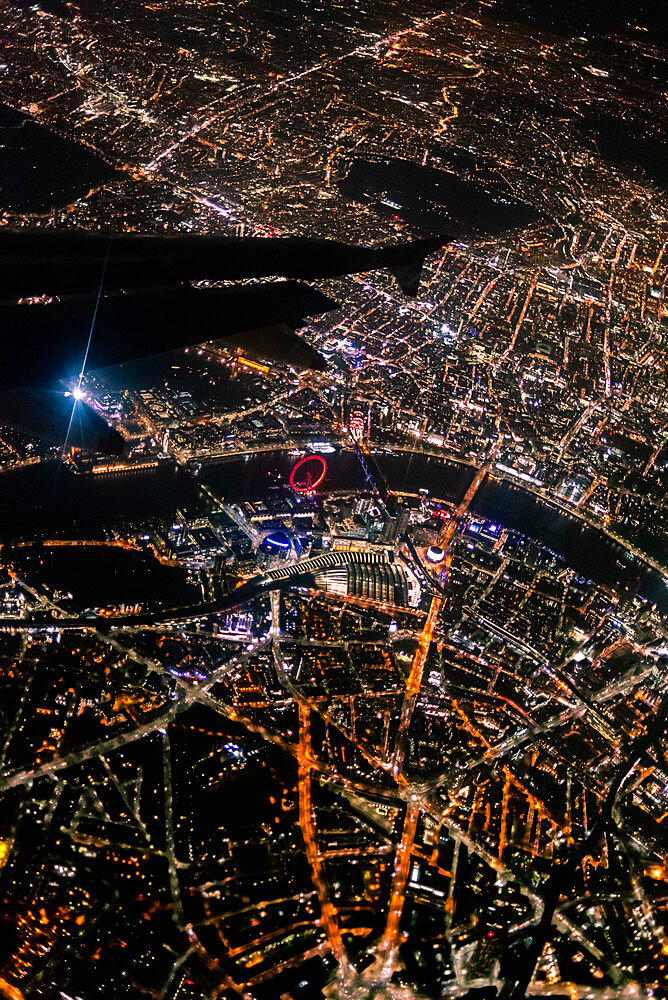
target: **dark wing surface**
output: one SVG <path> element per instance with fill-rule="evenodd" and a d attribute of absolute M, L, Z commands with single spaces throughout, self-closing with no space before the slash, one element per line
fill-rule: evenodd
<path fill-rule="evenodd" d="M 259 329 L 276 328 L 273 336 L 265 334 L 264 343 L 272 350 L 274 359 L 290 362 L 297 342 L 303 346 L 303 366 L 321 368 L 325 365 L 319 354 L 297 338 L 286 334 L 304 325 L 307 317 L 337 308 L 336 302 L 317 290 L 302 284 L 287 281 L 250 286 L 219 289 L 193 289 L 189 287 L 110 294 L 100 298 L 85 368 L 93 370 L 204 342 L 234 337 L 234 346 L 244 347 L 249 341 L 243 336 Z M 80 373 L 92 324 L 95 302 L 86 296 L 44 304 L 6 304 L 0 307 L 0 322 L 4 335 L 12 345 L 0 367 L 0 391 L 18 386 L 77 378 Z"/>
<path fill-rule="evenodd" d="M 294 280 L 261 282 L 262 278 L 310 279 L 327 278 L 385 268 L 395 277 L 406 294 L 416 295 L 425 256 L 443 245 L 443 239 L 429 239 L 383 247 L 366 248 L 329 240 L 210 236 L 151 236 L 79 232 L 54 233 L 41 231 L 0 232 L 0 329 L 4 338 L 3 364 L 0 368 L 0 421 L 41 437 L 78 446 L 117 454 L 123 441 L 92 408 L 48 387 L 55 382 L 79 380 L 83 369 L 92 370 L 222 338 L 228 345 L 302 368 L 324 369 L 324 359 L 295 333 L 308 318 L 337 308 L 337 303 L 319 291 Z M 231 284 L 247 278 L 257 283 L 242 286 Z"/>
<path fill-rule="evenodd" d="M 45 440 L 52 444 L 112 455 L 121 455 L 125 445 L 123 437 L 109 425 L 103 417 L 89 405 L 58 388 L 31 387 L 11 390 L 0 393 L 0 424 L 11 426 L 25 434 Z"/>
<path fill-rule="evenodd" d="M 415 294 L 425 257 L 445 244 L 442 238 L 425 239 L 393 245 L 368 248 L 330 240 L 302 238 L 248 238 L 211 235 L 197 236 L 148 236 L 128 234 L 17 232 L 2 231 L 0 235 L 0 299 L 93 290 L 97 288 L 104 272 L 105 288 L 127 288 L 208 280 L 278 277 L 312 280 L 387 268 L 407 294 Z"/>

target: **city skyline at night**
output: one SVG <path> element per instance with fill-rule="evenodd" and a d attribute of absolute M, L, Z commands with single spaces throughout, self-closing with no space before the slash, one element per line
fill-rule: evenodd
<path fill-rule="evenodd" d="M 668 330 L 667 55 L 664 5 L 475 0 L 439 5 L 420 0 L 247 0 L 0 0 L 0 306 L 5 350 L 0 386 L 0 998 L 194 1000 L 655 999 L 668 996 L 668 735 Z"/>

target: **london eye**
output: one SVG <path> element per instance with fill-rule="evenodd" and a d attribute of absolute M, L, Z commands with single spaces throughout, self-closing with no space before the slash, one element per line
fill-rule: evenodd
<path fill-rule="evenodd" d="M 327 469 L 326 461 L 319 455 L 312 454 L 304 457 L 298 461 L 292 470 L 290 477 L 290 485 L 297 492 L 310 492 L 316 489 L 324 479 Z"/>

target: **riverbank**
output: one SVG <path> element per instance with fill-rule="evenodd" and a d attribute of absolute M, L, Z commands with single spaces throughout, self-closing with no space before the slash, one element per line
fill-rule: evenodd
<path fill-rule="evenodd" d="M 4 474 L 0 486 L 0 542 L 18 539 L 66 537 L 104 537 L 106 528 L 122 525 L 142 525 L 156 519 L 164 521 L 182 512 L 193 517 L 207 513 L 212 499 L 201 487 L 205 486 L 226 503 L 262 499 L 271 490 L 287 487 L 296 456 L 279 447 L 253 454 L 212 457 L 197 465 L 197 474 L 171 461 L 127 475 L 79 476 L 58 462 L 44 463 Z M 563 510 L 526 486 L 499 478 L 496 473 L 484 479 L 471 505 L 470 513 L 527 535 L 561 556 L 580 575 L 611 587 L 636 589 L 642 596 L 668 610 L 668 595 L 663 568 L 652 558 L 587 521 L 574 510 Z M 444 456 L 409 450 L 385 448 L 375 456 L 390 489 L 417 493 L 420 489 L 455 506 L 463 498 L 475 475 L 475 467 Z M 362 490 L 370 488 L 358 459 L 352 451 L 339 448 L 325 457 L 328 472 L 320 490 Z"/>
<path fill-rule="evenodd" d="M 513 480 L 500 478 L 496 473 L 483 481 L 469 509 L 471 514 L 488 519 L 529 536 L 559 555 L 582 576 L 615 589 L 622 587 L 636 589 L 642 596 L 668 610 L 668 594 L 664 568 L 647 554 L 638 554 L 623 539 L 609 536 L 599 525 L 592 525 L 575 511 L 561 510 L 553 500 L 546 501 L 538 491 L 531 491 Z M 385 447 L 374 456 L 390 490 L 416 492 L 426 489 L 430 496 L 456 505 L 466 493 L 476 473 L 475 467 L 441 455 Z M 287 485 L 296 458 L 282 449 L 243 458 L 228 456 L 215 460 L 211 459 L 201 466 L 199 477 L 216 495 L 231 502 L 247 499 L 260 499 L 268 489 Z M 321 490 L 366 489 L 369 485 L 353 451 L 339 450 L 326 457 L 328 469 Z"/>

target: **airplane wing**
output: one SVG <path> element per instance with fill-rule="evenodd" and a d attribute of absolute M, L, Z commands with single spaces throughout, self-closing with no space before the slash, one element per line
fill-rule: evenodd
<path fill-rule="evenodd" d="M 0 327 L 11 345 L 0 367 L 0 422 L 33 436 L 55 443 L 110 454 L 121 454 L 124 440 L 92 407 L 53 385 L 58 381 L 71 386 L 78 380 L 92 327 L 86 370 L 94 370 L 205 342 L 219 340 L 227 346 L 300 368 L 325 369 L 324 358 L 293 331 L 305 325 L 307 317 L 337 309 L 337 302 L 312 287 L 291 280 L 240 287 L 194 289 L 189 286 L 109 294 L 100 298 L 94 323 L 95 299 L 88 295 L 70 296 L 58 301 L 0 305 Z"/>
<path fill-rule="evenodd" d="M 308 285 L 286 281 L 224 288 L 168 288 L 114 293 L 100 297 L 94 322 L 95 300 L 87 296 L 73 297 L 47 303 L 24 304 L 10 303 L 0 307 L 0 327 L 11 346 L 0 367 L 0 391 L 30 384 L 74 379 L 79 376 L 92 330 L 86 363 L 86 370 L 94 370 L 209 341 L 234 338 L 233 346 L 246 346 L 244 335 L 259 329 L 276 328 L 272 345 L 274 359 L 287 360 L 294 341 L 281 335 L 281 325 L 291 331 L 304 326 L 308 317 L 331 311 L 339 306 L 334 300 Z M 309 350 L 306 366 L 324 368 L 324 361 L 315 351 Z"/>
<path fill-rule="evenodd" d="M 406 294 L 415 294 L 425 258 L 449 241 L 440 237 L 369 247 L 348 244 L 334 240 L 303 238 L 273 238 L 251 237 L 112 234 L 82 231 L 66 232 L 1 230 L 0 235 L 0 299 L 94 290 L 104 274 L 105 288 L 126 288 L 200 281 L 282 277 L 300 280 L 315 280 L 382 269 L 389 270 Z"/>
<path fill-rule="evenodd" d="M 54 383 L 78 381 L 84 363 L 92 370 L 222 338 L 231 346 L 299 367 L 323 370 L 325 360 L 295 333 L 309 317 L 337 308 L 336 301 L 298 280 L 260 281 L 270 277 L 313 280 L 386 268 L 407 295 L 416 295 L 425 256 L 444 244 L 440 238 L 369 248 L 328 240 L 211 236 L 145 236 L 86 232 L 4 231 L 0 232 L 0 327 L 11 349 L 4 352 L 0 375 L 0 420 L 33 435 L 70 444 L 77 447 L 115 453 L 122 449 L 122 439 L 93 409 L 52 387 Z M 240 286 L 232 283 L 251 278 L 258 283 Z"/>

